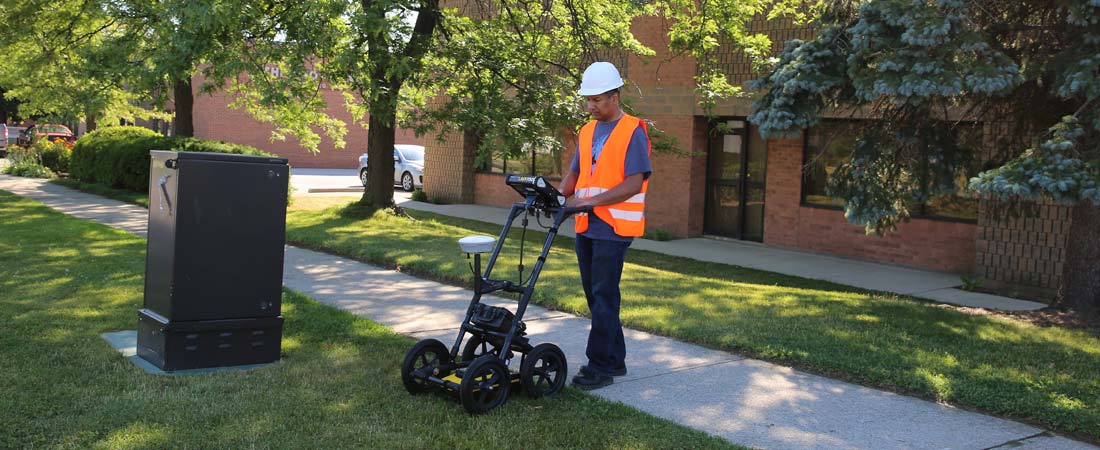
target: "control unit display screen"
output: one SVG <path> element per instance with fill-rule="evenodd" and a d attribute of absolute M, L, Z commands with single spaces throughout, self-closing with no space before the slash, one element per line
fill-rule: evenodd
<path fill-rule="evenodd" d="M 565 205 L 566 201 L 566 197 L 559 192 L 555 187 L 541 176 L 513 175 L 509 175 L 506 180 L 506 184 L 510 186 L 525 198 L 531 196 L 535 196 L 535 202 L 541 206 L 550 207 L 561 207 Z"/>

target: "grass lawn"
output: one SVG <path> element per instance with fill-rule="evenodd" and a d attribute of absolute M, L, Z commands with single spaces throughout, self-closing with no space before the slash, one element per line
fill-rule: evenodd
<path fill-rule="evenodd" d="M 909 298 L 866 291 L 830 283 L 631 249 L 624 272 L 622 319 L 627 326 L 731 351 L 737 351 L 827 375 L 1030 421 L 1094 440 L 1100 438 L 1100 341 L 1097 331 L 1038 327 L 998 317 L 966 315 Z M 288 212 L 288 241 L 453 284 L 469 285 L 472 275 L 455 239 L 471 234 L 498 235 L 500 226 L 409 210 L 413 220 L 382 213 L 367 215 L 353 209 L 312 210 L 307 203 Z M 560 237 L 536 289 L 535 301 L 546 307 L 587 315 L 570 239 Z M 516 244 L 501 256 L 494 277 L 516 280 Z M 545 234 L 528 232 L 527 267 L 532 267 Z M 518 231 L 508 238 L 513 244 L 518 241 Z"/>
<path fill-rule="evenodd" d="M 622 317 L 627 326 L 798 367 L 807 371 L 1012 417 L 1100 442 L 1100 330 L 1075 330 L 1039 327 L 1000 317 L 970 315 L 932 306 L 919 300 L 829 283 L 631 249 L 624 272 Z M 408 210 L 414 221 L 380 213 L 364 217 L 361 212 L 339 208 L 354 197 L 297 197 L 288 213 L 288 242 L 454 284 L 469 285 L 472 276 L 455 240 L 470 234 L 499 235 L 498 225 Z M 587 315 L 570 239 L 559 237 L 535 292 L 535 301 L 543 306 Z M 516 279 L 515 245 L 510 255 L 504 254 L 493 277 Z M 528 249 L 537 256 L 544 234 L 528 232 Z M 526 266 L 533 267 L 534 257 L 528 256 Z M 509 236 L 513 244 L 520 234 Z"/>
<path fill-rule="evenodd" d="M 487 416 L 469 417 L 458 404 L 437 396 L 409 396 L 400 385 L 400 362 L 413 341 L 379 325 L 285 290 L 283 309 L 286 320 L 282 361 L 260 369 L 193 376 L 166 377 L 150 376 L 119 355 L 99 337 L 101 332 L 136 328 L 136 312 L 142 301 L 145 241 L 141 237 L 59 214 L 38 203 L 0 191 L 0 412 L 0 448 L 235 448 L 486 448 L 732 448 L 728 443 L 569 388 L 556 398 L 533 401 L 519 396 Z"/>
<path fill-rule="evenodd" d="M 145 193 L 139 193 L 127 190 L 113 188 L 99 184 L 82 182 L 71 178 L 57 178 L 49 180 L 51 183 L 114 199 L 148 208 L 148 195 Z"/>

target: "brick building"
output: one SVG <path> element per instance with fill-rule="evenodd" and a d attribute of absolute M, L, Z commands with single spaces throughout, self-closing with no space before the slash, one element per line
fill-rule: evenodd
<path fill-rule="evenodd" d="M 712 236 L 758 242 L 767 245 L 932 270 L 974 275 L 995 283 L 1049 296 L 1060 283 L 1070 217 L 1068 207 L 1039 205 L 1026 217 L 1005 217 L 993 214 L 988 204 L 961 197 L 935 200 L 914 209 L 919 213 L 886 236 L 865 235 L 863 227 L 849 224 L 837 200 L 824 195 L 824 178 L 845 155 L 845 119 L 832 118 L 792 139 L 763 139 L 745 119 L 751 112 L 751 99 L 732 99 L 719 105 L 716 112 L 731 131 L 716 135 L 713 123 L 705 118 L 694 90 L 695 63 L 689 58 L 669 58 L 663 18 L 640 18 L 632 25 L 633 34 L 658 53 L 650 58 L 625 57 L 614 61 L 629 83 L 622 96 L 636 114 L 647 119 L 677 143 L 683 154 L 653 153 L 654 173 L 647 196 L 647 232 L 662 230 L 676 237 Z M 460 132 L 447 134 L 441 142 L 432 136 L 422 139 L 399 129 L 396 143 L 426 145 L 425 192 L 447 202 L 508 206 L 518 198 L 504 183 L 505 173 L 534 173 L 556 179 L 573 158 L 575 135 L 564 132 L 562 149 L 552 154 L 533 154 L 521 161 L 494 161 L 486 167 L 475 167 L 475 149 Z M 318 154 L 302 149 L 295 138 L 271 142 L 272 126 L 253 120 L 246 112 L 228 107 L 232 100 L 224 91 L 195 96 L 194 117 L 195 136 L 250 145 L 290 159 L 292 167 L 356 168 L 358 156 L 366 150 L 367 133 L 341 106 L 333 106 L 332 114 L 348 123 L 347 148 L 337 149 L 323 136 Z M 752 25 L 769 33 L 777 52 L 788 39 L 809 37 L 812 32 L 783 20 L 759 21 Z M 741 84 L 755 77 L 748 59 L 729 51 L 718 59 L 734 84 Z M 325 99 L 331 105 L 343 105 L 339 92 L 325 91 Z M 990 126 L 982 126 L 980 135 L 988 135 Z"/>
<path fill-rule="evenodd" d="M 632 25 L 635 36 L 658 52 L 655 57 L 643 59 L 632 56 L 615 62 L 629 82 L 622 96 L 634 110 L 676 141 L 687 154 L 652 154 L 653 172 L 647 196 L 647 232 L 663 230 L 677 237 L 714 236 L 760 242 L 767 245 L 933 270 L 976 275 L 991 282 L 1038 288 L 1048 293 L 1059 285 L 1069 218 L 1066 207 L 1040 205 L 1033 217 L 996 217 L 985 204 L 961 195 L 935 199 L 914 209 L 919 213 L 886 236 L 865 235 L 863 227 L 849 224 L 837 200 L 824 195 L 824 178 L 844 156 L 844 122 L 837 117 L 793 139 L 763 139 L 745 119 L 751 112 L 751 99 L 734 99 L 719 105 L 717 111 L 731 132 L 718 135 L 704 115 L 694 91 L 695 62 L 687 58 L 670 58 L 662 18 L 641 18 Z M 425 189 L 429 196 L 452 202 L 507 206 L 518 199 L 503 181 L 504 173 L 535 173 L 556 178 L 572 159 L 576 137 L 567 132 L 562 150 L 552 155 L 533 154 L 521 161 L 496 161 L 490 166 L 475 168 L 475 152 L 461 134 L 447 134 L 442 142 L 427 138 Z M 777 51 L 791 38 L 806 38 L 810 31 L 785 21 L 757 22 L 753 25 L 768 30 Z M 742 83 L 754 77 L 748 60 L 730 52 L 721 63 L 733 82 Z M 979 138 L 988 127 L 978 126 Z"/>
<path fill-rule="evenodd" d="M 315 168 L 358 168 L 358 156 L 366 152 L 367 130 L 356 122 L 342 105 L 344 100 L 340 91 L 324 90 L 322 94 L 330 108 L 329 113 L 346 123 L 348 132 L 345 137 L 346 146 L 341 149 L 335 148 L 333 141 L 322 134 L 318 152 L 313 153 L 303 148 L 295 137 L 289 135 L 285 141 L 271 141 L 273 126 L 253 119 L 246 110 L 230 108 L 233 97 L 224 91 L 195 95 L 193 108 L 194 136 L 199 138 L 225 141 L 251 146 L 288 158 L 292 167 Z M 422 140 L 409 131 L 399 129 L 396 138 L 396 144 L 422 144 Z M 193 86 L 201 86 L 204 80 L 199 74 L 193 78 Z"/>

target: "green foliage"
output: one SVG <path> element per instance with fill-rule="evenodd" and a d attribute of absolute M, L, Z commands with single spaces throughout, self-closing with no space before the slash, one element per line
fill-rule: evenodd
<path fill-rule="evenodd" d="M 966 275 L 961 275 L 960 279 L 963 283 L 961 289 L 968 291 L 976 291 L 980 289 L 984 285 L 985 279 L 981 277 L 974 277 Z"/>
<path fill-rule="evenodd" d="M 655 53 L 635 38 L 629 28 L 631 21 L 647 13 L 627 2 L 556 2 L 540 5 L 514 0 L 476 1 L 465 11 L 447 10 L 440 40 L 424 64 L 428 75 L 419 81 L 413 110 L 406 118 L 406 123 L 418 132 L 465 132 L 479 147 L 479 158 L 514 158 L 535 151 L 549 153 L 561 147 L 560 134 L 563 129 L 575 129 L 587 118 L 576 92 L 581 73 L 588 64 L 597 60 L 616 61 L 622 70 L 628 54 L 646 56 Z M 437 102 L 425 103 L 425 99 L 441 92 L 446 94 Z"/>
<path fill-rule="evenodd" d="M 395 0 L 356 2 L 329 0 L 305 2 L 222 0 L 212 2 L 127 0 L 59 1 L 46 6 L 34 0 L 11 0 L 0 11 L 0 27 L 6 31 L 0 47 L 16 55 L 14 69 L 0 74 L 0 83 L 11 83 L 13 96 L 27 101 L 27 111 L 56 113 L 66 117 L 98 118 L 100 123 L 165 116 L 133 105 L 152 103 L 153 110 L 161 110 L 175 83 L 202 74 L 199 93 L 226 88 L 234 99 L 233 105 L 274 126 L 273 140 L 295 136 L 304 148 L 316 151 L 322 133 L 340 148 L 350 123 L 328 112 L 340 106 L 321 93 L 327 89 L 338 90 L 354 121 L 364 126 L 368 112 L 387 135 L 398 120 L 420 133 L 456 131 L 471 133 L 484 158 L 559 149 L 561 130 L 575 129 L 586 117 L 575 93 L 581 70 L 593 60 L 612 60 L 624 68 L 629 55 L 647 57 L 656 53 L 634 37 L 630 29 L 635 18 L 663 14 L 669 22 L 669 42 L 675 56 L 693 56 L 700 67 L 697 90 L 708 113 L 722 99 L 738 94 L 741 88 L 730 85 L 716 63 L 723 53 L 744 49 L 761 68 L 767 61 L 770 43 L 764 35 L 747 33 L 747 25 L 756 15 L 806 17 L 815 13 L 818 1 L 788 0 L 715 1 L 665 0 L 649 3 L 570 0 L 540 4 L 513 0 L 478 0 L 460 9 L 444 9 L 434 0 L 412 4 Z M 654 127 L 656 150 L 675 152 L 676 142 L 662 140 Z M 368 152 L 387 154 L 386 139 L 370 139 Z M 385 178 L 386 165 L 373 165 L 376 178 Z"/>
<path fill-rule="evenodd" d="M 166 137 L 147 129 L 136 127 L 109 127 L 87 134 L 78 141 L 73 151 L 72 176 L 80 181 L 140 192 L 148 191 L 149 165 L 149 150 L 229 153 L 260 156 L 275 156 L 249 146 L 185 137 Z"/>
<path fill-rule="evenodd" d="M 725 71 L 717 64 L 725 55 L 742 50 L 749 58 L 755 70 L 761 70 L 769 65 L 772 43 L 766 34 L 749 32 L 749 25 L 756 17 L 765 16 L 770 18 L 793 15 L 797 20 L 805 20 L 819 8 L 814 2 L 783 0 L 720 0 L 700 2 L 693 0 L 666 0 L 650 4 L 653 9 L 669 19 L 668 36 L 670 50 L 692 56 L 697 64 L 695 80 L 700 103 L 706 115 L 713 118 L 715 108 L 721 100 L 743 95 L 741 87 L 730 84 Z"/>
<path fill-rule="evenodd" d="M 1034 200 L 1050 198 L 1060 203 L 1073 203 L 1079 200 L 1089 200 L 1100 205 L 1100 160 L 1084 161 L 1078 158 L 1068 157 L 1065 155 L 1084 143 L 1083 138 L 1086 132 L 1075 116 L 1068 116 L 1050 129 L 1051 137 L 1037 147 L 1029 149 L 1018 158 L 995 170 L 985 172 L 971 179 L 969 188 L 1003 200 L 1023 199 Z"/>
<path fill-rule="evenodd" d="M 37 154 L 40 160 L 42 165 L 48 168 L 55 173 L 68 173 L 72 151 L 70 142 L 66 141 L 60 141 L 50 142 L 43 139 L 34 141 L 30 149 Z"/>
<path fill-rule="evenodd" d="M 708 112 L 722 99 L 739 94 L 739 88 L 730 85 L 716 63 L 722 53 L 746 49 L 761 68 L 767 63 L 771 44 L 764 35 L 747 33 L 748 23 L 759 14 L 806 16 L 815 12 L 818 2 L 769 0 L 702 2 L 664 0 L 652 3 L 563 1 L 540 4 L 510 0 L 478 0 L 458 9 L 440 8 L 435 2 L 419 3 L 416 24 L 407 18 L 411 10 L 398 2 L 377 1 L 364 8 L 355 3 L 319 2 L 312 15 L 300 15 L 295 8 L 275 19 L 297 37 L 293 40 L 281 40 L 271 36 L 255 41 L 243 63 L 268 66 L 270 74 L 251 72 L 249 79 L 236 79 L 230 90 L 238 96 L 236 105 L 248 109 L 253 116 L 275 125 L 277 140 L 294 135 L 308 148 L 315 149 L 322 131 L 340 147 L 348 124 L 325 113 L 333 106 L 316 93 L 327 86 L 344 92 L 344 104 L 361 126 L 366 113 L 388 125 L 392 117 L 419 134 L 460 132 L 479 149 L 478 161 L 560 149 L 562 130 L 574 130 L 587 119 L 576 92 L 582 69 L 591 61 L 613 60 L 625 71 L 629 56 L 646 58 L 656 53 L 632 35 L 631 27 L 636 18 L 662 14 L 668 19 L 673 54 L 694 56 L 701 66 L 697 89 Z M 675 142 L 662 140 L 654 128 L 656 150 L 678 153 Z M 371 166 L 374 177 L 384 177 L 385 166 Z M 625 92 L 632 90 L 628 78 Z M 646 111 L 631 111 L 644 117 Z"/>
<path fill-rule="evenodd" d="M 34 178 L 55 178 L 56 176 L 52 170 L 40 164 L 24 162 L 24 163 L 11 164 L 10 166 L 4 168 L 4 173 L 15 176 Z"/>
<path fill-rule="evenodd" d="M 817 124 L 829 98 L 839 94 L 838 90 L 844 82 L 845 60 L 839 48 L 842 29 L 838 26 L 827 26 L 819 31 L 818 38 L 807 42 L 796 40 L 788 41 L 776 67 L 763 78 L 753 81 L 750 85 L 753 89 L 766 91 L 753 107 L 757 110 L 748 119 L 758 125 L 762 135 L 766 137 L 795 137 L 804 129 Z"/>
<path fill-rule="evenodd" d="M 668 241 L 672 239 L 672 235 L 669 231 L 660 228 L 656 228 L 647 233 L 647 238 L 658 241 Z"/>
<path fill-rule="evenodd" d="M 752 86 L 765 91 L 750 119 L 766 137 L 796 135 L 803 129 L 817 124 L 825 110 L 854 111 L 877 120 L 867 122 L 847 164 L 839 167 L 830 180 L 829 194 L 845 199 L 846 218 L 878 234 L 892 229 L 909 215 L 908 206 L 956 189 L 957 181 L 978 154 L 958 142 L 963 121 L 1012 124 L 1007 134 L 998 137 L 993 163 L 1006 163 L 971 180 L 970 187 L 982 195 L 1008 199 L 1050 199 L 1068 205 L 1085 199 L 1100 203 L 1100 110 L 1095 105 L 1100 89 L 1100 2 L 1073 0 L 1055 5 L 1043 2 L 999 2 L 874 0 L 860 3 L 832 2 L 817 23 L 821 31 L 814 40 L 789 42 L 776 66 Z M 993 137 L 987 135 L 986 146 L 992 145 Z M 1050 127 L 1049 134 L 1033 132 Z M 1031 142 L 1032 150 L 1021 151 Z"/>
<path fill-rule="evenodd" d="M 13 144 L 6 147 L 8 152 L 7 157 L 9 164 L 17 164 L 27 162 L 36 163 L 40 163 L 36 153 L 29 148 Z"/>
<path fill-rule="evenodd" d="M 413 191 L 411 195 L 411 198 L 413 201 L 426 202 L 428 201 L 427 194 L 423 190 L 418 188 Z"/>
<path fill-rule="evenodd" d="M 13 145 L 9 146 L 7 158 L 9 163 L 3 170 L 3 173 L 15 176 L 34 178 L 54 178 L 55 174 L 48 168 L 42 165 L 41 158 L 38 153 L 31 149 Z"/>
<path fill-rule="evenodd" d="M 133 35 L 123 38 L 129 31 L 117 17 L 111 17 L 109 2 L 68 0 L 45 3 L 27 0 L 9 0 L 0 6 L 0 53 L 5 54 L 5 63 L 0 73 L 0 84 L 7 88 L 6 98 L 19 101 L 19 114 L 24 117 L 45 116 L 66 120 L 81 119 L 95 119 L 104 123 L 117 123 L 120 119 L 163 118 L 167 115 L 139 107 L 144 97 L 127 85 L 135 75 L 145 73 L 141 61 L 129 59 L 132 47 L 145 43 Z"/>
<path fill-rule="evenodd" d="M 71 176 L 78 180 L 91 183 L 97 183 L 112 187 L 122 187 L 127 185 L 122 182 L 122 167 L 116 167 L 120 160 L 119 155 L 145 151 L 145 165 L 148 165 L 148 150 L 154 146 L 157 138 L 162 137 L 159 133 L 145 128 L 137 127 L 121 126 L 102 128 L 87 134 L 77 141 L 74 146 L 71 162 Z M 129 167 L 131 173 L 140 169 Z M 148 174 L 147 166 L 144 173 Z"/>
<path fill-rule="evenodd" d="M 43 139 L 38 139 L 33 142 L 29 148 L 16 145 L 8 146 L 8 160 L 12 167 L 13 174 L 33 174 L 24 176 L 46 178 L 52 178 L 55 173 L 68 172 L 71 152 L 70 143 L 66 141 L 49 142 Z M 43 168 L 48 169 L 43 172 Z"/>

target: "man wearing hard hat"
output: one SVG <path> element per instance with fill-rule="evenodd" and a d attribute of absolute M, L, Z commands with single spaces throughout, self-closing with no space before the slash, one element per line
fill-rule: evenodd
<path fill-rule="evenodd" d="M 649 158 L 650 143 L 644 121 L 624 113 L 620 105 L 620 89 L 624 83 L 616 67 L 609 62 L 595 62 L 583 72 L 579 94 L 585 98 L 588 111 L 593 119 L 581 128 L 578 137 L 578 146 L 569 172 L 561 183 L 560 191 L 567 196 L 574 195 L 570 206 L 593 206 L 592 213 L 575 215 L 576 249 L 583 287 L 592 317 L 592 323 L 586 350 L 588 361 L 573 379 L 574 386 L 587 391 L 613 384 L 613 377 L 626 375 L 624 336 L 619 316 L 621 296 L 619 287 L 626 251 L 634 237 L 643 236 L 645 198 L 649 177 L 652 171 Z"/>

